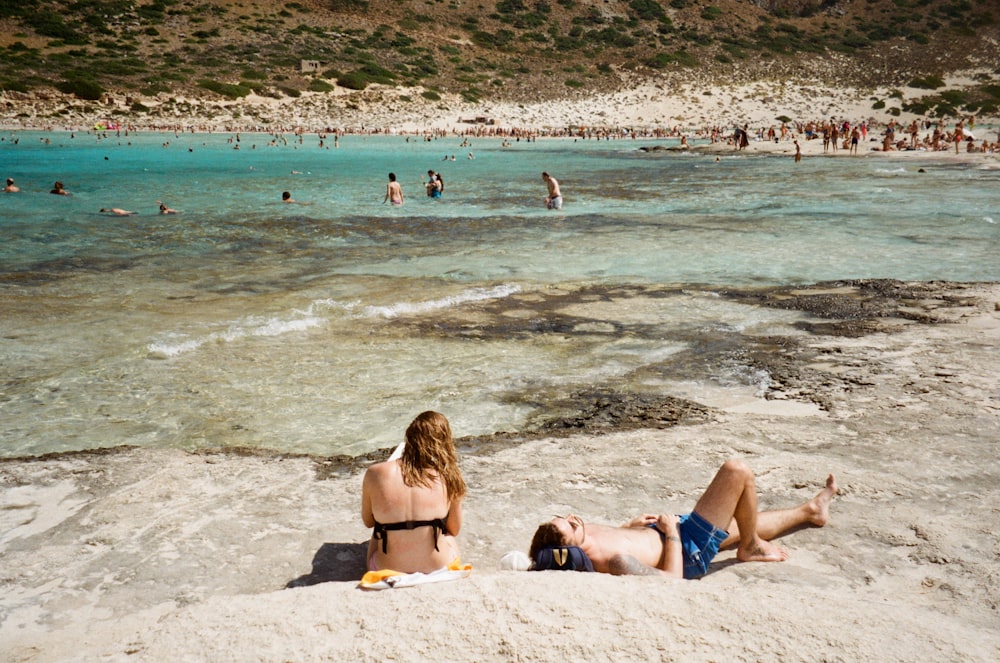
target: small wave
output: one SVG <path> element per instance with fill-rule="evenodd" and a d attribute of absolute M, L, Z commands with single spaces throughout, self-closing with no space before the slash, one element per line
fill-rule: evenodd
<path fill-rule="evenodd" d="M 190 339 L 178 341 L 165 341 L 152 343 L 147 346 L 147 358 L 152 359 L 168 359 L 195 350 L 205 343 L 208 339 Z"/>
<path fill-rule="evenodd" d="M 896 168 L 876 168 L 874 172 L 881 174 L 892 174 L 907 173 L 906 169 L 902 167 Z"/>
<path fill-rule="evenodd" d="M 295 311 L 295 317 L 285 319 L 276 317 L 264 318 L 253 316 L 232 324 L 227 330 L 208 334 L 200 338 L 187 338 L 172 333 L 167 340 L 152 343 L 147 346 L 147 359 L 167 359 L 179 356 L 196 350 L 208 342 L 232 342 L 248 337 L 268 337 L 279 336 L 286 333 L 302 331 L 324 324 L 324 319 L 312 314 L 313 307 L 311 305 L 308 311 Z"/>
<path fill-rule="evenodd" d="M 424 302 L 403 302 L 387 306 L 369 306 L 364 309 L 364 314 L 371 317 L 393 318 L 402 315 L 420 313 L 448 308 L 471 302 L 503 298 L 522 291 L 519 285 L 503 284 L 492 288 L 474 288 L 455 295 Z"/>
<path fill-rule="evenodd" d="M 325 324 L 326 320 L 321 311 L 334 309 L 350 312 L 357 308 L 357 302 L 342 302 L 330 299 L 314 300 L 305 310 L 293 310 L 292 315 L 285 317 L 268 317 L 252 316 L 233 323 L 225 331 L 213 332 L 199 338 L 193 338 L 175 333 L 169 334 L 165 339 L 151 343 L 147 347 L 147 359 L 168 359 L 195 351 L 207 343 L 220 342 L 234 342 L 249 337 L 272 337 L 295 332 L 300 332 Z M 431 301 L 411 303 L 404 302 L 388 306 L 370 306 L 362 309 L 362 316 L 369 317 L 393 318 L 399 315 L 432 311 L 477 301 L 502 298 L 521 291 L 520 285 L 505 284 L 489 288 L 474 288 L 455 295 Z"/>
<path fill-rule="evenodd" d="M 987 223 L 994 224 L 997 222 L 991 217 L 987 217 L 989 216 L 985 217 L 984 218 L 984 219 Z"/>

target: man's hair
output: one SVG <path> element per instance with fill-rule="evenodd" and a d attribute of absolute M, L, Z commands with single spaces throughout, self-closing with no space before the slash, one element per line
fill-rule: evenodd
<path fill-rule="evenodd" d="M 558 529 L 555 524 L 550 521 L 539 526 L 534 535 L 530 546 L 529 557 L 533 560 L 537 559 L 537 554 L 541 549 L 558 546 L 562 546 L 566 543 L 562 533 Z"/>
<path fill-rule="evenodd" d="M 444 415 L 431 411 L 427 411 L 417 416 L 407 429 L 405 436 L 406 441 L 401 458 L 401 467 L 404 484 L 408 486 L 430 486 L 434 478 L 440 478 L 446 488 L 449 499 L 462 498 L 466 492 L 466 485 L 460 471 L 450 425 Z"/>

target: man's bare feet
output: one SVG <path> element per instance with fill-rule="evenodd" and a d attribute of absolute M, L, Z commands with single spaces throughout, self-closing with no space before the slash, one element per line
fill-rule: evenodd
<path fill-rule="evenodd" d="M 789 556 L 788 552 L 778 547 L 773 544 L 758 537 L 756 540 L 751 542 L 745 547 L 741 544 L 737 551 L 737 560 L 744 562 L 778 562 L 785 561 Z"/>
<path fill-rule="evenodd" d="M 834 475 L 830 474 L 827 479 L 825 488 L 818 493 L 813 499 L 809 501 L 806 505 L 810 512 L 809 522 L 813 525 L 820 527 L 824 526 L 828 522 L 829 516 L 829 506 L 833 498 L 839 491 Z"/>

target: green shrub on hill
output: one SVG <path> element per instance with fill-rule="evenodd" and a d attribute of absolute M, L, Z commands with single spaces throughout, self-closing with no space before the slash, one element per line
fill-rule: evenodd
<path fill-rule="evenodd" d="M 369 63 L 354 71 L 347 73 L 337 78 L 337 84 L 342 87 L 355 90 L 363 90 L 372 83 L 389 85 L 394 82 L 395 76 L 390 72 L 372 63 Z"/>
<path fill-rule="evenodd" d="M 512 30 L 501 29 L 494 33 L 480 30 L 476 30 L 472 35 L 472 41 L 477 45 L 484 48 L 503 50 L 507 49 L 512 43 L 516 35 Z"/>
<path fill-rule="evenodd" d="M 165 17 L 165 13 L 168 5 L 174 4 L 174 0 L 154 0 L 151 4 L 145 5 L 139 5 L 134 8 L 139 17 L 154 23 L 162 23 Z"/>
<path fill-rule="evenodd" d="M 335 12 L 363 11 L 369 9 L 369 2 L 366 0 L 326 0 L 326 5 Z"/>
<path fill-rule="evenodd" d="M 259 70 L 247 67 L 242 69 L 240 73 L 241 79 L 252 80 L 266 80 L 268 77 L 267 73 Z"/>
<path fill-rule="evenodd" d="M 67 94 L 71 94 L 81 99 L 94 101 L 100 100 L 104 94 L 104 90 L 98 82 L 91 79 L 77 78 L 56 83 L 56 88 L 62 92 Z"/>
<path fill-rule="evenodd" d="M 595 42 L 621 48 L 629 48 L 637 45 L 637 40 L 628 34 L 621 31 L 616 26 L 611 26 L 598 30 L 588 31 L 586 35 L 586 41 L 591 43 Z"/>
<path fill-rule="evenodd" d="M 654 20 L 666 18 L 665 12 L 662 6 L 655 0 L 628 0 L 631 15 L 640 20 Z"/>
<path fill-rule="evenodd" d="M 53 38 L 70 45 L 83 45 L 89 43 L 90 39 L 86 35 L 64 21 L 61 15 L 47 11 L 38 11 L 40 12 L 27 14 L 24 18 L 25 23 L 40 35 Z"/>
<path fill-rule="evenodd" d="M 477 88 L 473 87 L 469 87 L 460 93 L 464 100 L 470 103 L 477 103 L 482 97 L 481 91 Z"/>
<path fill-rule="evenodd" d="M 0 90 L 24 93 L 29 93 L 30 88 L 27 82 L 23 80 L 8 80 L 4 81 L 0 81 Z"/>
<path fill-rule="evenodd" d="M 721 17 L 723 13 L 719 7 L 712 5 L 704 7 L 699 16 L 705 20 L 714 21 Z"/>
<path fill-rule="evenodd" d="M 314 79 L 309 82 L 308 88 L 310 91 L 317 92 L 327 92 L 334 91 L 335 87 L 327 82 L 321 79 Z"/>
<path fill-rule="evenodd" d="M 203 79 L 198 81 L 198 85 L 203 88 L 230 99 L 235 99 L 245 97 L 251 93 L 251 88 L 241 84 L 233 84 L 225 83 L 209 79 Z"/>
<path fill-rule="evenodd" d="M 149 96 L 155 96 L 162 92 L 170 92 L 171 88 L 167 85 L 163 83 L 152 83 L 139 88 L 140 95 Z"/>
<path fill-rule="evenodd" d="M 646 65 L 652 68 L 659 69 L 665 68 L 672 64 L 676 64 L 683 67 L 694 67 L 698 65 L 698 60 L 694 55 L 686 51 L 681 50 L 670 53 L 661 52 L 652 58 L 646 61 Z"/>
<path fill-rule="evenodd" d="M 911 87 L 922 89 L 937 89 L 944 86 L 944 81 L 940 76 L 934 75 L 929 75 L 922 77 L 918 77 L 911 79 L 908 85 Z"/>

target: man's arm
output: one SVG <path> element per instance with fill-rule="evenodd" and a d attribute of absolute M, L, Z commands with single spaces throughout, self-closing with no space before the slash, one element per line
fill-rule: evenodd
<path fill-rule="evenodd" d="M 635 528 L 644 527 L 657 522 L 658 518 L 657 514 L 643 514 L 637 516 L 622 524 L 621 527 L 626 528 Z"/>
<path fill-rule="evenodd" d="M 659 514 L 657 521 L 657 529 L 665 535 L 664 542 L 664 572 L 672 577 L 683 578 L 683 570 L 682 547 L 679 530 L 679 518 L 672 514 Z"/>
<path fill-rule="evenodd" d="M 664 572 L 641 563 L 634 557 L 630 555 L 619 554 L 612 557 L 609 561 L 609 573 L 613 575 L 662 575 Z"/>

